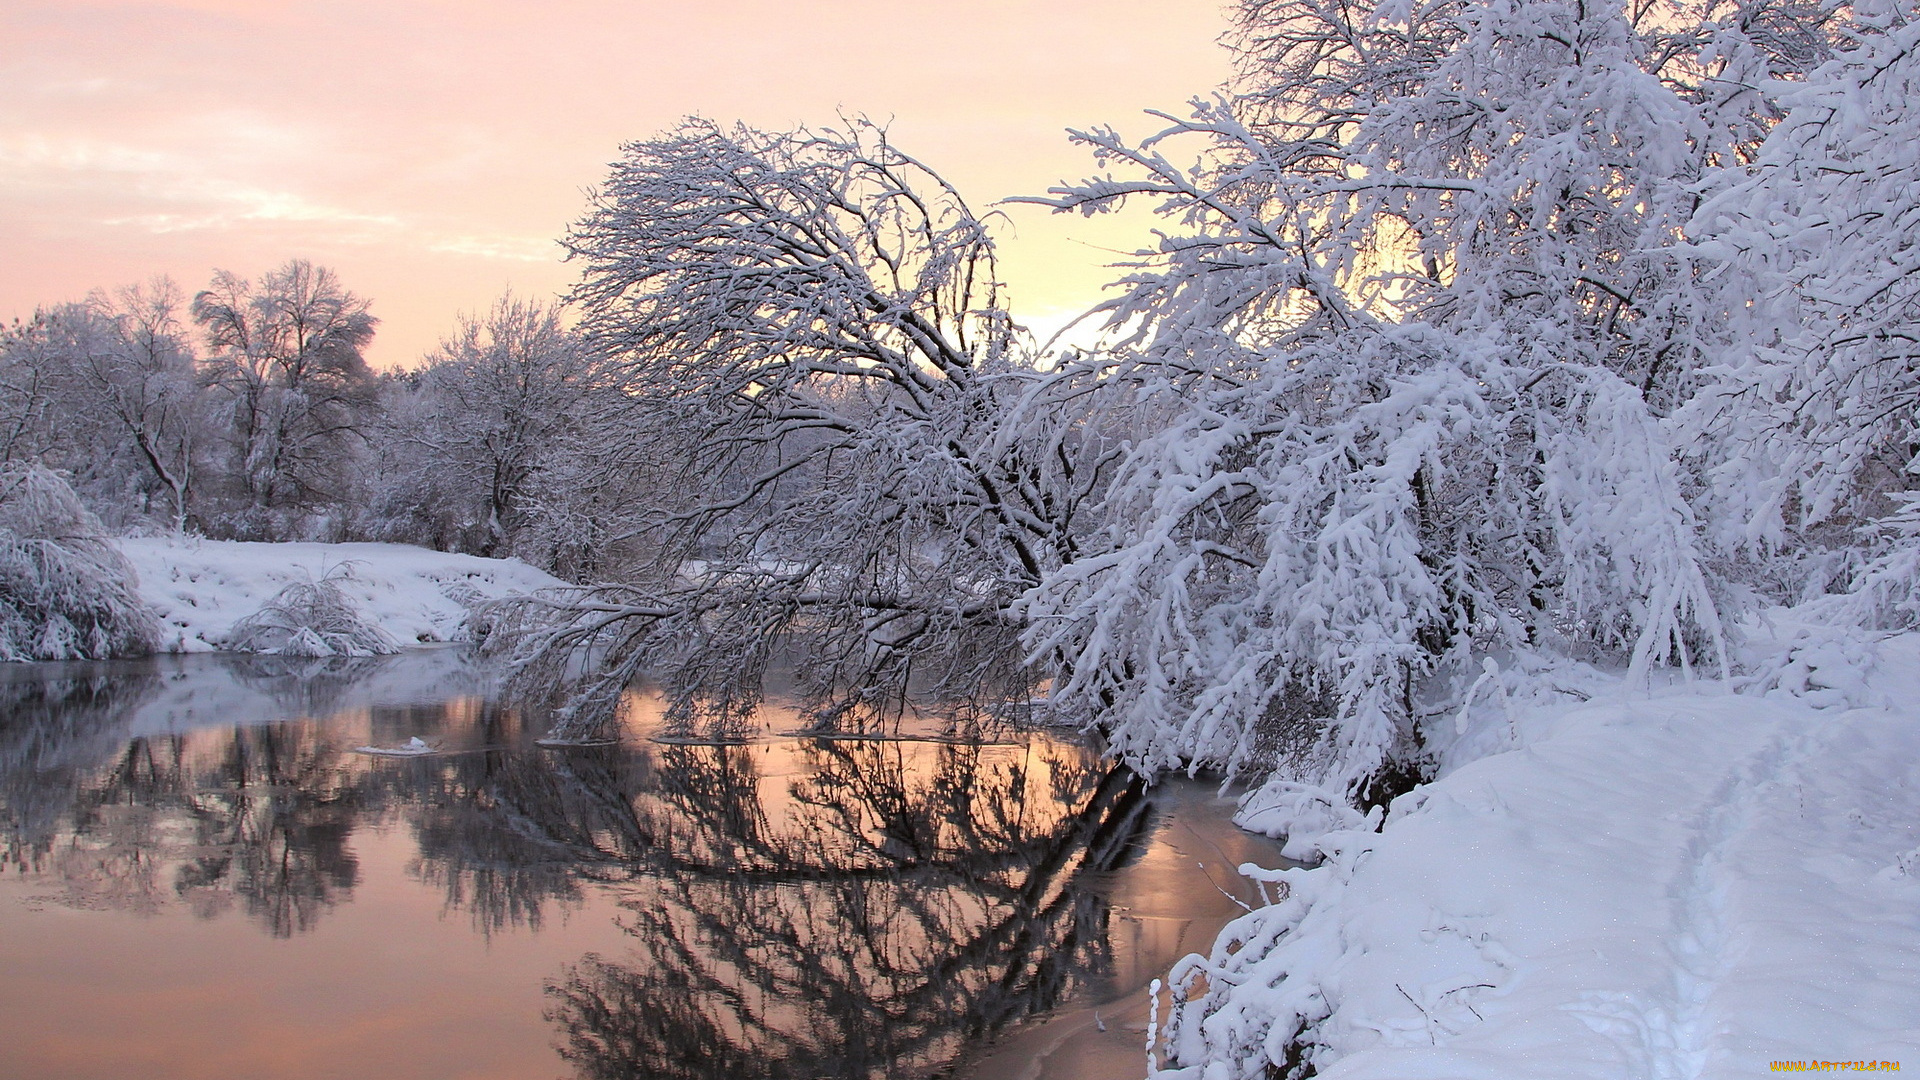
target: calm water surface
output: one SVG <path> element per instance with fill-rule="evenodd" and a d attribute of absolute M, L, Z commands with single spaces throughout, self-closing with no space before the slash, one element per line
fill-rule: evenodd
<path fill-rule="evenodd" d="M 1144 785 L 1081 744 L 1035 731 L 1004 730 L 984 742 L 946 740 L 933 722 L 886 741 L 781 736 L 798 722 L 776 699 L 763 710 L 763 735 L 736 746 L 661 743 L 658 706 L 641 695 L 617 744 L 555 750 L 533 745 L 544 726 L 497 705 L 468 653 L 444 649 L 362 662 L 199 656 L 118 664 L 0 666 L 0 1073 L 10 1077 L 812 1078 L 1139 1075 L 1145 982 L 1206 941 L 1246 894 L 1231 865 L 1276 859 L 1272 846 L 1226 825 L 1231 805 L 1196 783 Z M 357 753 L 417 737 L 439 750 L 415 759 Z"/>

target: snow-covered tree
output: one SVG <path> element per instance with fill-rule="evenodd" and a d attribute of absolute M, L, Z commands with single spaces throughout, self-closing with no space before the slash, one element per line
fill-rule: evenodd
<path fill-rule="evenodd" d="M 10 460 L 36 460 L 69 471 L 85 498 L 116 520 L 149 517 L 184 528 L 194 491 L 204 425 L 204 396 L 195 379 L 194 357 L 177 320 L 181 299 L 174 283 L 162 277 L 148 284 L 92 293 L 85 302 L 46 308 L 0 343 L 0 374 L 8 393 L 0 455 Z"/>
<path fill-rule="evenodd" d="M 344 289 L 333 271 L 296 258 L 266 274 L 257 284 L 226 271 L 217 272 L 209 288 L 196 295 L 190 308 L 207 341 L 206 378 L 225 405 L 225 430 L 230 446 L 231 502 L 219 525 L 242 534 L 282 533 L 285 515 L 340 503 L 345 494 L 347 474 L 371 399 L 372 381 L 361 354 L 376 326 L 367 301 Z"/>
<path fill-rule="evenodd" d="M 632 439 L 606 451 L 605 468 L 651 470 L 660 477 L 649 522 L 661 546 L 650 576 L 576 597 L 534 640 L 556 664 L 591 646 L 608 649 L 607 677 L 578 705 L 583 724 L 603 716 L 627 678 L 645 664 L 681 692 L 726 704 L 753 701 L 763 663 L 783 635 L 806 639 L 802 675 L 819 703 L 862 709 L 893 701 L 911 675 L 967 694 L 1018 666 L 1006 607 L 1061 559 L 1086 482 L 1076 448 L 1061 440 L 1006 439 L 1000 418 L 1035 385 L 995 276 L 993 246 L 983 225 L 954 190 L 870 123 L 771 134 L 694 118 L 655 139 L 630 145 L 567 242 L 584 275 L 572 294 L 588 344 L 612 362 L 627 394 L 620 421 Z"/>
<path fill-rule="evenodd" d="M 1106 545 L 1048 575 L 1027 606 L 1035 655 L 1071 658 L 1056 688 L 1056 709 L 1097 717 L 1122 752 L 1153 767 L 1177 764 L 1278 765 L 1284 776 L 1357 799 L 1382 772 L 1418 768 L 1434 733 L 1422 728 L 1483 654 L 1522 649 L 1623 658 L 1635 669 L 1714 656 L 1720 629 L 1691 510 L 1663 416 L 1692 392 L 1722 323 L 1706 318 L 1694 269 L 1674 253 L 1703 176 L 1740 156 L 1764 128 L 1767 100 L 1746 87 L 1755 73 L 1788 63 L 1729 5 L 1718 20 L 1673 10 L 1553 1 L 1342 4 L 1300 0 L 1241 9 L 1241 85 L 1136 145 L 1103 128 L 1076 136 L 1121 172 L 1058 188 L 1043 203 L 1088 214 L 1136 197 L 1153 200 L 1176 225 L 1140 257 L 1106 312 L 1141 380 L 1158 371 L 1185 413 L 1162 433 L 1134 445 L 1108 504 Z M 1196 166 L 1168 156 L 1197 141 Z"/>
<path fill-rule="evenodd" d="M 57 396 L 45 341 L 50 331 L 48 313 L 39 311 L 30 322 L 17 321 L 0 332 L 0 463 L 38 460 L 53 442 L 52 404 Z"/>
<path fill-rule="evenodd" d="M 557 308 L 506 295 L 483 317 L 463 317 L 455 333 L 430 354 L 419 369 L 391 382 L 386 414 L 374 436 L 388 463 L 372 492 L 374 531 L 489 556 L 515 554 L 550 565 L 551 547 L 538 541 L 543 507 L 570 499 L 573 476 L 564 484 L 547 483 L 566 469 L 569 453 L 604 453 L 605 445 L 585 446 L 577 436 L 614 388 L 572 333 L 562 326 Z"/>
<path fill-rule="evenodd" d="M 1911 3 L 1855 4 L 1846 47 L 1804 79 L 1775 88 L 1786 114 L 1747 170 L 1726 175 L 1691 226 L 1704 263 L 1714 267 L 1734 333 L 1717 383 L 1690 411 L 1718 458 L 1709 492 L 1728 544 L 1760 560 L 1789 565 L 1770 582 L 1789 601 L 1836 588 L 1857 593 L 1856 615 L 1875 620 L 1914 621 L 1916 455 L 1920 449 L 1920 159 L 1920 59 L 1920 21 Z"/>

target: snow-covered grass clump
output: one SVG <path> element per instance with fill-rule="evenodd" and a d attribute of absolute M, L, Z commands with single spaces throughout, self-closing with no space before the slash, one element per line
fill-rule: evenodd
<path fill-rule="evenodd" d="M 494 600 L 562 585 L 557 579 L 522 562 L 439 552 L 410 545 L 228 542 L 179 537 L 123 539 L 120 549 L 139 572 L 141 595 L 162 620 L 161 649 L 175 652 L 264 651 L 308 655 L 325 646 L 330 655 L 368 655 L 413 645 L 468 640 L 483 608 Z"/>
<path fill-rule="evenodd" d="M 135 590 L 135 572 L 105 537 L 100 521 L 81 505 L 68 483 L 42 466 L 10 464 L 0 469 L 0 661 L 91 659 L 150 653 L 161 635 L 155 619 Z"/>
<path fill-rule="evenodd" d="M 1496 749 L 1393 801 L 1383 822 L 1357 819 L 1316 839 L 1325 862 L 1315 868 L 1252 872 L 1277 901 L 1230 924 L 1207 957 L 1191 956 L 1171 976 L 1178 1004 L 1160 1047 L 1163 1078 L 1487 1078 L 1750 1077 L 1774 1061 L 1914 1061 L 1920 1053 L 1920 686 L 1920 633 L 1837 653 L 1819 640 L 1788 645 L 1815 686 L 1845 693 L 1805 695 L 1782 683 L 1765 693 L 1730 693 L 1716 685 L 1633 691 L 1623 684 L 1551 707 L 1512 708 L 1491 694 L 1475 706 L 1462 740 Z"/>
<path fill-rule="evenodd" d="M 236 623 L 226 644 L 234 651 L 308 657 L 388 655 L 400 651 L 400 645 L 380 627 L 366 620 L 345 590 L 353 582 L 352 564 L 341 564 L 319 580 L 290 583 L 254 613 Z"/>

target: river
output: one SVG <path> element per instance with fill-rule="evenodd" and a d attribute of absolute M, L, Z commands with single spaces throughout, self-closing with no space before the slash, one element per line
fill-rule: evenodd
<path fill-rule="evenodd" d="M 1232 866 L 1279 861 L 1275 845 L 1231 828 L 1231 804 L 1200 781 L 1145 783 L 1075 737 L 1007 724 L 962 731 L 930 715 L 874 739 L 802 737 L 792 705 L 771 693 L 752 737 L 722 744 L 666 741 L 658 699 L 636 692 L 618 739 L 600 747 L 543 748 L 533 742 L 546 725 L 496 701 L 487 672 L 468 651 L 447 648 L 361 661 L 199 655 L 107 664 L 0 665 L 0 1040 L 12 1077 L 526 1078 L 1096 1077 L 1142 1074 L 1147 984 L 1254 898 Z M 415 758 L 363 753 L 416 739 L 435 751 Z"/>

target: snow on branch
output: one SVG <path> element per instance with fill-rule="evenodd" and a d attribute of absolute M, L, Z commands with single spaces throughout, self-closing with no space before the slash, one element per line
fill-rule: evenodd
<path fill-rule="evenodd" d="M 390 634 L 362 614 L 346 591 L 346 584 L 355 580 L 351 561 L 335 566 L 317 580 L 297 581 L 288 584 L 251 614 L 234 623 L 225 644 L 234 651 L 308 657 L 389 655 L 400 651 L 400 645 Z"/>
<path fill-rule="evenodd" d="M 1070 403 L 1094 374 L 1072 363 L 1041 368 L 1004 304 L 988 229 L 951 187 L 867 121 L 773 134 L 696 119 L 627 149 L 566 243 L 584 270 L 573 296 L 585 340 L 623 391 L 605 427 L 646 455 L 658 481 L 640 517 L 657 551 L 621 581 L 527 605 L 506 629 L 531 671 L 580 682 L 568 725 L 587 728 L 610 717 L 625 681 L 644 669 L 682 700 L 745 701 L 775 647 L 803 640 L 801 678 L 826 716 L 897 708 L 909 678 L 965 697 L 1023 680 L 1007 608 L 1020 592 L 1070 556 L 1094 485 L 1113 455 L 1068 412 L 1030 408 L 1033 402 Z"/>

